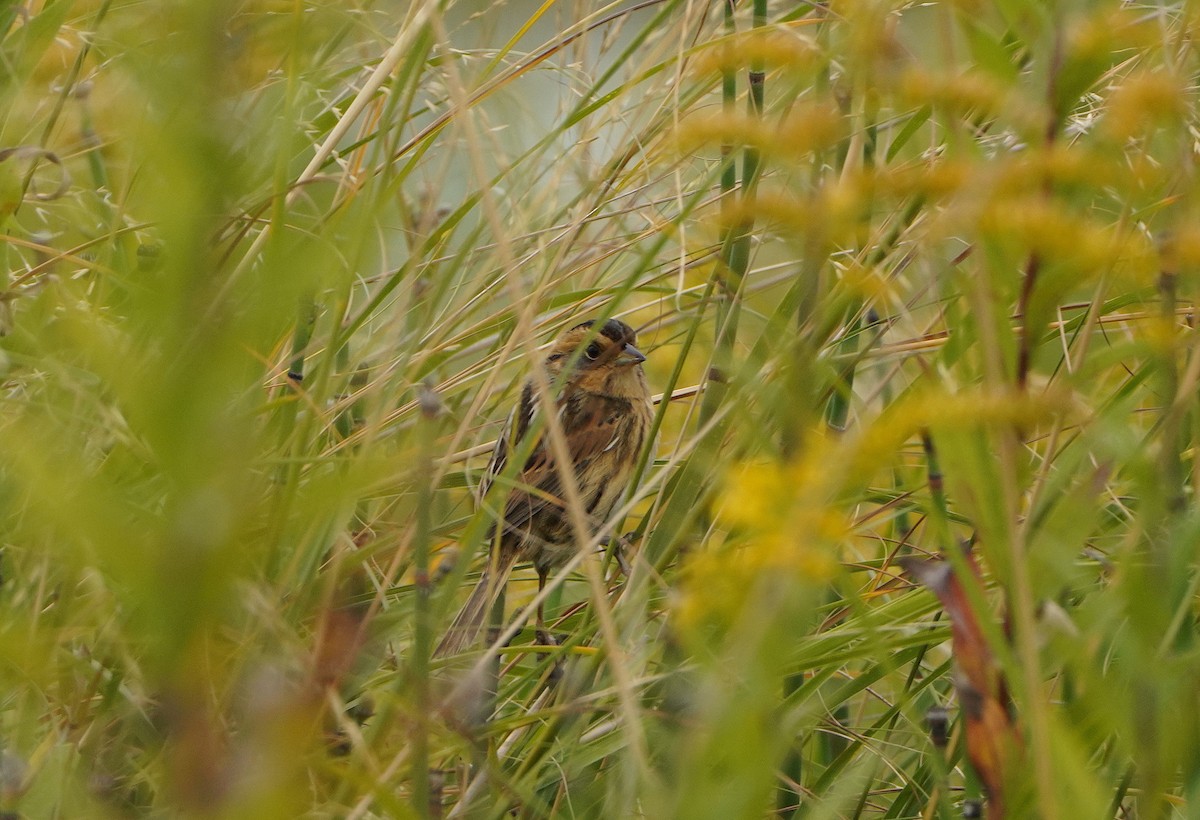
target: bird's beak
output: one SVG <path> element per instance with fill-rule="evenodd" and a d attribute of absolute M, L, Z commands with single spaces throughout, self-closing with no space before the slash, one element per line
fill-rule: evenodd
<path fill-rule="evenodd" d="M 635 365 L 643 362 L 647 359 L 644 354 L 631 344 L 625 344 L 621 354 L 618 358 L 616 363 L 620 365 Z"/>

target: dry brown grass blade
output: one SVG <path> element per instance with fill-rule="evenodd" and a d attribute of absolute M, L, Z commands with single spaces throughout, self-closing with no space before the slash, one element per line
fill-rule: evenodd
<path fill-rule="evenodd" d="M 1008 799 L 1008 786 L 1022 751 L 1020 732 L 1010 712 L 1010 701 L 1004 677 L 988 644 L 977 613 L 973 609 L 961 579 L 949 562 L 906 556 L 898 560 L 905 570 L 935 594 L 949 616 L 952 627 L 952 647 L 956 665 L 955 685 L 965 725 L 968 755 L 974 769 L 985 785 L 989 800 L 988 816 L 994 820 L 1004 818 L 1011 803 Z M 966 583 L 980 584 L 980 573 L 974 557 L 969 552 L 962 559 L 971 576 Z"/>

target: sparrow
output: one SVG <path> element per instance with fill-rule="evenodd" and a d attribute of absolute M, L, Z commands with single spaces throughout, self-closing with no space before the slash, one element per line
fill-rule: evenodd
<path fill-rule="evenodd" d="M 568 329 L 549 348 L 542 363 L 550 384 L 557 389 L 554 406 L 570 458 L 569 468 L 582 504 L 589 535 L 594 535 L 629 488 L 639 453 L 646 442 L 653 414 L 650 394 L 642 364 L 646 357 L 636 346 L 636 332 L 622 321 L 611 318 L 598 327 L 590 320 Z M 509 415 L 478 489 L 481 505 L 510 458 L 528 452 L 488 536 L 494 551 L 473 591 L 436 650 L 435 657 L 456 654 L 475 641 L 487 613 L 499 597 L 514 566 L 522 560 L 533 563 L 541 591 L 550 572 L 566 563 L 581 547 L 563 486 L 563 475 L 545 423 L 540 423 L 541 405 L 532 375 L 523 384 L 518 404 Z"/>

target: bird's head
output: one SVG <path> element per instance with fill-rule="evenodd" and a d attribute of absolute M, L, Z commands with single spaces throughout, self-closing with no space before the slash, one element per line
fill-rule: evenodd
<path fill-rule="evenodd" d="M 644 396 L 647 390 L 645 376 L 641 366 L 646 357 L 636 346 L 636 332 L 621 320 L 610 319 L 597 329 L 593 321 L 584 322 L 569 329 L 558 338 L 547 353 L 545 365 L 552 378 L 558 378 L 566 367 L 571 369 L 565 381 L 587 392 L 623 398 L 638 398 Z"/>

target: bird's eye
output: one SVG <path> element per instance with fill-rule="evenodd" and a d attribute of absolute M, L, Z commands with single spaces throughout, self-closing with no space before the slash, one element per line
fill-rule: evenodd
<path fill-rule="evenodd" d="M 590 360 L 595 360 L 601 355 L 601 349 L 599 343 L 594 342 L 589 345 L 585 351 L 586 357 Z"/>

